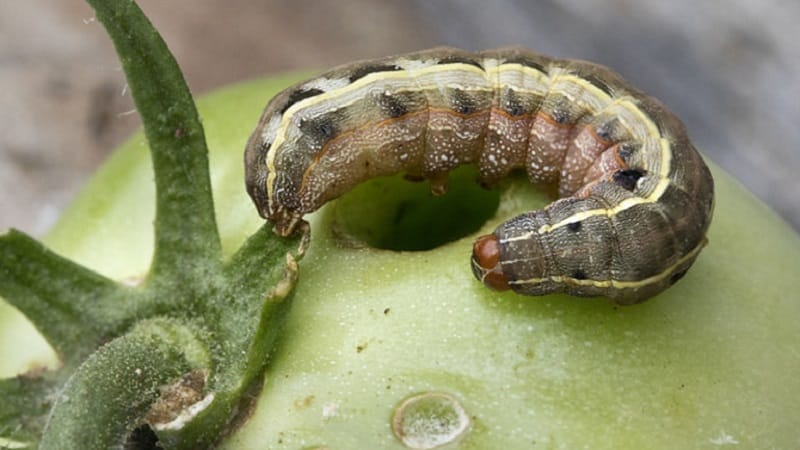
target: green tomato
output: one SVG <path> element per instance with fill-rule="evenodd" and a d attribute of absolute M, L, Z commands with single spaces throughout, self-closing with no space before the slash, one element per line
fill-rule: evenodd
<path fill-rule="evenodd" d="M 431 200 L 425 184 L 412 184 L 395 177 L 371 180 L 310 217 L 313 242 L 300 267 L 300 278 L 288 323 L 267 368 L 263 390 L 249 419 L 225 440 L 223 448 L 462 448 L 669 449 L 710 448 L 737 444 L 739 448 L 799 448 L 800 350 L 800 276 L 800 238 L 777 216 L 713 164 L 718 199 L 707 246 L 685 278 L 660 296 L 633 307 L 617 307 L 601 299 L 584 299 L 555 295 L 538 298 L 491 292 L 474 279 L 468 264 L 473 240 L 514 214 L 543 206 L 549 200 L 522 179 L 512 179 L 497 191 L 483 192 L 473 184 L 470 168 L 455 172 L 449 195 Z M 144 137 L 139 133 L 110 158 L 44 241 L 55 250 L 111 278 L 136 280 L 147 272 L 153 245 L 154 190 L 151 164 Z M 293 76 L 243 84 L 214 93 L 198 102 L 210 148 L 211 175 L 219 227 L 225 252 L 230 255 L 262 223 L 244 189 L 242 150 L 263 106 L 273 94 L 299 77 Z M 40 364 L 54 365 L 54 356 L 32 328 L 8 306 L 0 305 L 0 375 L 9 376 Z"/>

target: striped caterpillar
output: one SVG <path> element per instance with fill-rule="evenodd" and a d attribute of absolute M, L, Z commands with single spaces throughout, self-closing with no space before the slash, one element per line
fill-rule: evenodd
<path fill-rule="evenodd" d="M 713 181 L 706 164 L 690 142 L 683 124 L 663 104 L 635 89 L 609 68 L 582 61 L 553 59 L 518 47 L 473 53 L 449 48 L 437 48 L 420 52 L 341 66 L 283 91 L 270 101 L 247 145 L 245 160 L 247 189 L 262 216 L 274 224 L 275 232 L 286 237 L 305 221 L 301 217 L 370 178 L 404 172 L 413 178 L 427 178 L 435 195 L 446 192 L 448 172 L 460 164 L 477 164 L 480 183 L 490 187 L 516 168 L 524 169 L 532 183 L 557 185 L 560 198 L 544 208 L 512 218 L 475 242 L 470 265 L 476 277 L 489 287 L 533 296 L 561 292 L 577 296 L 605 296 L 620 304 L 636 304 L 662 291 L 683 276 L 704 246 L 713 208 Z"/>

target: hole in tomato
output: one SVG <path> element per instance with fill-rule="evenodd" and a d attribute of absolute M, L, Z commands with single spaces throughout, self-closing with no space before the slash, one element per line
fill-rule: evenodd
<path fill-rule="evenodd" d="M 497 212 L 501 193 L 497 190 L 487 190 L 475 183 L 478 175 L 476 167 L 467 165 L 449 173 L 447 194 L 440 196 L 431 195 L 429 181 L 410 182 L 401 175 L 371 179 L 359 185 L 332 204 L 332 230 L 341 242 L 360 242 L 374 248 L 401 251 L 418 251 L 429 250 L 477 232 Z"/>

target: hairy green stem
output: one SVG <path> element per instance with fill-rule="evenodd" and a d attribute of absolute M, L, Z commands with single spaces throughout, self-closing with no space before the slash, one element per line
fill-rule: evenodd
<path fill-rule="evenodd" d="M 207 277 L 222 261 L 221 246 L 216 225 L 208 166 L 207 149 L 203 129 L 189 89 L 177 64 L 160 36 L 133 0 L 86 0 L 96 11 L 97 18 L 106 28 L 119 54 L 137 108 L 143 119 L 144 129 L 151 149 L 157 192 L 155 228 L 156 242 L 150 276 L 152 282 L 175 281 L 176 275 L 188 286 L 202 286 Z"/>
<path fill-rule="evenodd" d="M 0 425 L 0 436 L 21 442 L 34 442 L 44 426 L 46 415 L 52 405 L 50 398 L 56 387 L 55 380 L 43 377 L 21 375 L 16 377 L 0 380 Z"/>
<path fill-rule="evenodd" d="M 67 366 L 75 365 L 86 357 L 88 349 L 94 349 L 108 336 L 117 330 L 125 315 L 131 315 L 130 308 L 136 307 L 134 303 L 121 301 L 97 302 L 102 298 L 121 300 L 132 296 L 132 292 L 111 280 L 52 252 L 37 241 L 18 231 L 13 230 L 0 237 L 0 294 L 29 318 L 53 347 Z"/>
<path fill-rule="evenodd" d="M 137 325 L 131 332 L 110 342 L 85 361 L 67 383 L 57 398 L 40 444 L 41 450 L 52 449 L 66 450 L 75 449 L 104 449 L 122 445 L 132 430 L 140 423 L 160 392 L 160 388 L 193 369 L 205 367 L 208 362 L 204 347 L 195 337 L 195 331 L 175 321 L 159 319 Z"/>
<path fill-rule="evenodd" d="M 296 279 L 296 262 L 302 254 L 298 239 L 279 239 L 265 225 L 225 264 L 215 219 L 205 137 L 193 99 L 175 61 L 160 36 L 132 0 L 88 0 L 115 43 L 143 122 L 155 172 L 156 204 L 154 255 L 145 284 L 129 288 L 53 253 L 31 237 L 14 231 L 0 237 L 0 293 L 32 320 L 61 356 L 65 366 L 44 376 L 0 382 L 0 393 L 8 392 L 6 404 L 0 407 L 0 437 L 13 437 L 34 445 L 43 426 L 42 448 L 109 448 L 123 446 L 133 430 L 148 424 L 162 444 L 175 448 L 206 448 L 218 441 L 231 424 L 249 391 L 258 385 L 290 305 L 289 298 Z M 181 391 L 190 380 L 190 401 L 172 401 L 171 390 Z"/>

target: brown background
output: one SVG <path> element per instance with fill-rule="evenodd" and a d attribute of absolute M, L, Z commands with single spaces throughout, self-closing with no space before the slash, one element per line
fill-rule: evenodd
<path fill-rule="evenodd" d="M 195 94 L 232 82 L 290 69 L 321 68 L 344 62 L 446 44 L 474 50 L 517 43 L 556 56 L 590 59 L 613 67 L 636 85 L 664 101 L 684 119 L 697 146 L 783 215 L 796 229 L 800 229 L 800 96 L 799 3 L 795 0 L 664 1 L 604 0 L 444 0 L 380 1 L 358 0 L 317 1 L 305 0 L 139 0 L 176 55 Z M 87 178 L 113 147 L 139 125 L 110 43 L 83 0 L 27 0 L 0 2 L 0 230 L 13 226 L 41 236 Z"/>

